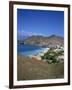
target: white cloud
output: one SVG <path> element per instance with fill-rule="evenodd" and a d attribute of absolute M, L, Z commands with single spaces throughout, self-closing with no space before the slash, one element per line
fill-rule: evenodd
<path fill-rule="evenodd" d="M 35 35 L 44 35 L 40 33 L 30 32 L 22 30 L 20 31 L 19 29 L 17 33 L 20 37 L 20 34 L 22 36 L 26 35 L 30 36 Z"/>

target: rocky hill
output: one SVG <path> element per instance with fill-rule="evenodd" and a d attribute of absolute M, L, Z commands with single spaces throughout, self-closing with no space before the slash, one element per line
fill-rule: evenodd
<path fill-rule="evenodd" d="M 48 37 L 40 36 L 32 36 L 24 40 L 24 44 L 36 45 L 43 46 L 54 47 L 58 45 L 61 46 L 63 46 L 64 42 L 64 38 L 60 36 L 52 35 Z"/>

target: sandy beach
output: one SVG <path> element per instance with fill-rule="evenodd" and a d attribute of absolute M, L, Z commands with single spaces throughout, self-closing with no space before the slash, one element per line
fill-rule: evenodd
<path fill-rule="evenodd" d="M 50 79 L 63 78 L 64 76 L 64 63 L 52 64 L 48 64 L 48 63 L 41 60 L 38 60 L 34 58 L 32 58 L 21 56 L 18 55 L 17 60 L 17 79 L 20 80 L 31 80 L 46 79 Z"/>
<path fill-rule="evenodd" d="M 45 48 L 45 49 L 36 55 L 32 55 L 28 57 L 35 59 L 40 60 L 41 60 L 41 56 L 45 56 L 43 55 L 48 52 L 49 48 Z"/>

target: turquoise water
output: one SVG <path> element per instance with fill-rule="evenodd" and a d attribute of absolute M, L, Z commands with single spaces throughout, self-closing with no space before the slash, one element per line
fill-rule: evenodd
<path fill-rule="evenodd" d="M 17 53 L 20 55 L 26 56 L 37 55 L 42 52 L 47 48 L 45 47 L 43 47 L 31 45 L 27 45 L 23 44 L 24 45 L 17 45 Z"/>

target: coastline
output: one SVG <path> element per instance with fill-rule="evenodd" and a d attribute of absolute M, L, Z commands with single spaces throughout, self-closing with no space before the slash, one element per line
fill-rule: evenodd
<path fill-rule="evenodd" d="M 36 55 L 31 55 L 28 57 L 33 58 L 34 58 L 38 60 L 41 60 L 41 56 L 45 56 L 43 55 L 48 52 L 49 48 L 45 48 L 44 50 L 40 52 Z"/>
<path fill-rule="evenodd" d="M 17 51 L 19 55 L 24 56 L 30 57 L 31 58 L 35 58 L 39 60 L 41 60 L 41 56 L 43 56 L 47 51 L 48 53 L 49 48 L 47 47 L 43 47 L 37 46 L 33 47 L 35 46 L 26 45 L 28 46 L 24 45 L 26 46 L 22 45 L 18 45 L 18 51 Z M 35 48 L 35 49 L 34 50 L 34 48 Z"/>

